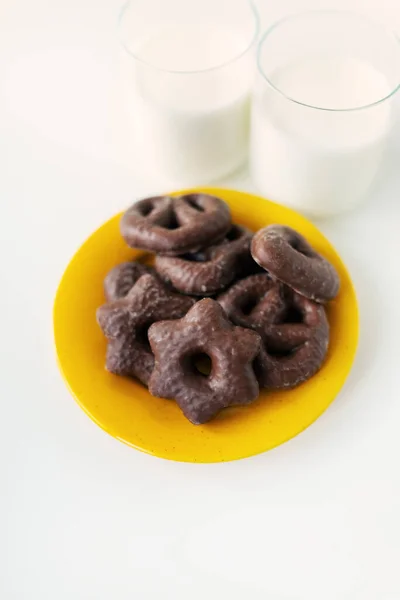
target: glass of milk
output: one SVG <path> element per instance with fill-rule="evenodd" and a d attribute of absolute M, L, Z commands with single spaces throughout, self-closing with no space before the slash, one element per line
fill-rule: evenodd
<path fill-rule="evenodd" d="M 366 195 L 379 169 L 400 97 L 400 47 L 397 38 L 382 26 L 362 16 L 340 11 L 314 11 L 288 17 L 271 27 L 263 36 L 258 47 L 258 72 L 253 96 L 251 135 L 251 171 L 254 182 L 264 195 L 277 202 L 289 205 L 313 216 L 332 215 L 352 208 Z"/>
<path fill-rule="evenodd" d="M 254 81 L 255 65 L 255 47 L 258 34 L 258 17 L 252 3 L 245 0 L 132 0 L 123 7 L 119 23 L 119 34 L 123 52 L 123 94 L 126 130 L 130 140 L 129 154 L 135 167 L 155 180 L 161 180 L 170 185 L 203 184 L 226 175 L 240 167 L 247 157 L 250 120 L 250 92 Z"/>

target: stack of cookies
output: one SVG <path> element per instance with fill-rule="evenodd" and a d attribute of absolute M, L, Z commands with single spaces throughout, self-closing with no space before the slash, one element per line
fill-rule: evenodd
<path fill-rule="evenodd" d="M 108 341 L 106 367 L 111 373 L 139 379 L 153 395 L 176 400 L 185 416 L 194 424 L 204 424 L 226 407 L 250 404 L 258 396 L 260 388 L 275 389 L 294 387 L 310 378 L 320 369 L 327 352 L 329 341 L 329 327 L 324 304 L 338 295 L 339 278 L 333 266 L 310 246 L 303 236 L 286 226 L 271 224 L 254 234 L 239 224 L 232 224 L 229 207 L 221 199 L 205 194 L 190 194 L 177 197 L 162 196 L 145 199 L 133 205 L 121 218 L 121 233 L 128 245 L 155 254 L 153 267 L 134 261 L 117 265 L 105 278 L 104 286 L 107 303 L 97 310 L 97 319 Z"/>

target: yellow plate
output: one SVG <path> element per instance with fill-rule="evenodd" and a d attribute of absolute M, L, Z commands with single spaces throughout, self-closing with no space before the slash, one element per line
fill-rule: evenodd
<path fill-rule="evenodd" d="M 131 259 L 140 254 L 126 246 L 119 233 L 120 214 L 108 221 L 89 237 L 70 262 L 59 286 L 54 307 L 54 333 L 59 365 L 67 385 L 82 408 L 97 424 L 113 436 L 135 448 L 166 459 L 193 462 L 219 462 L 242 458 L 266 451 L 294 437 L 317 419 L 335 398 L 345 381 L 354 359 L 358 336 L 358 312 L 356 296 L 348 272 L 334 249 L 313 224 L 292 210 L 243 192 L 219 189 L 201 189 L 223 198 L 230 206 L 234 221 L 256 230 L 270 223 L 277 223 L 289 225 L 305 235 L 315 248 L 334 264 L 341 276 L 341 289 L 339 297 L 329 305 L 328 313 L 331 329 L 331 336 L 328 356 L 320 372 L 300 387 L 288 391 L 270 392 L 262 391 L 258 400 L 249 406 L 228 409 L 212 422 L 202 426 L 194 426 L 185 419 L 174 401 L 155 398 L 139 383 L 110 374 L 104 369 L 106 342 L 96 322 L 95 315 L 96 308 L 103 303 L 103 280 L 107 272 L 118 263 Z"/>

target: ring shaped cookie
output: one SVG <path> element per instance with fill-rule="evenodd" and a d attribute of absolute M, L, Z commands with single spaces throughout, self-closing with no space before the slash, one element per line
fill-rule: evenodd
<path fill-rule="evenodd" d="M 260 230 L 254 235 L 251 246 L 251 253 L 255 261 L 267 271 L 274 278 L 284 283 L 299 293 L 312 300 L 319 302 L 326 302 L 336 297 L 339 291 L 340 283 L 338 274 L 333 265 L 317 252 L 313 248 L 301 234 L 289 227 L 278 225 L 271 225 Z"/>

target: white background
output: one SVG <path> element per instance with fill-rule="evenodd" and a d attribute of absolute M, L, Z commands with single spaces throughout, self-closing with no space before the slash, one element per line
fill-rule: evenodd
<path fill-rule="evenodd" d="M 286 600 L 400 600 L 400 525 L 400 396 L 399 391 L 400 285 L 400 135 L 385 166 L 384 178 L 365 206 L 355 214 L 320 224 L 348 263 L 357 288 L 361 311 L 361 343 L 356 365 L 342 393 L 326 413 L 301 436 L 267 454 L 229 464 L 203 465 L 171 463 L 136 452 L 106 435 L 87 418 L 71 398 L 58 373 L 52 345 L 51 315 L 54 292 L 63 270 L 74 250 L 102 221 L 136 197 L 160 190 L 117 161 L 110 118 L 116 50 L 115 24 L 119 0 L 0 0 L 0 400 L 1 404 L 0 439 L 1 490 L 0 507 L 0 600 L 118 600 L 159 598 Z M 334 1 L 334 7 L 350 6 L 371 12 L 400 30 L 399 0 Z M 294 9 L 330 5 L 326 2 L 263 1 L 263 23 Z M 237 177 L 223 183 L 252 190 L 246 177 Z"/>

